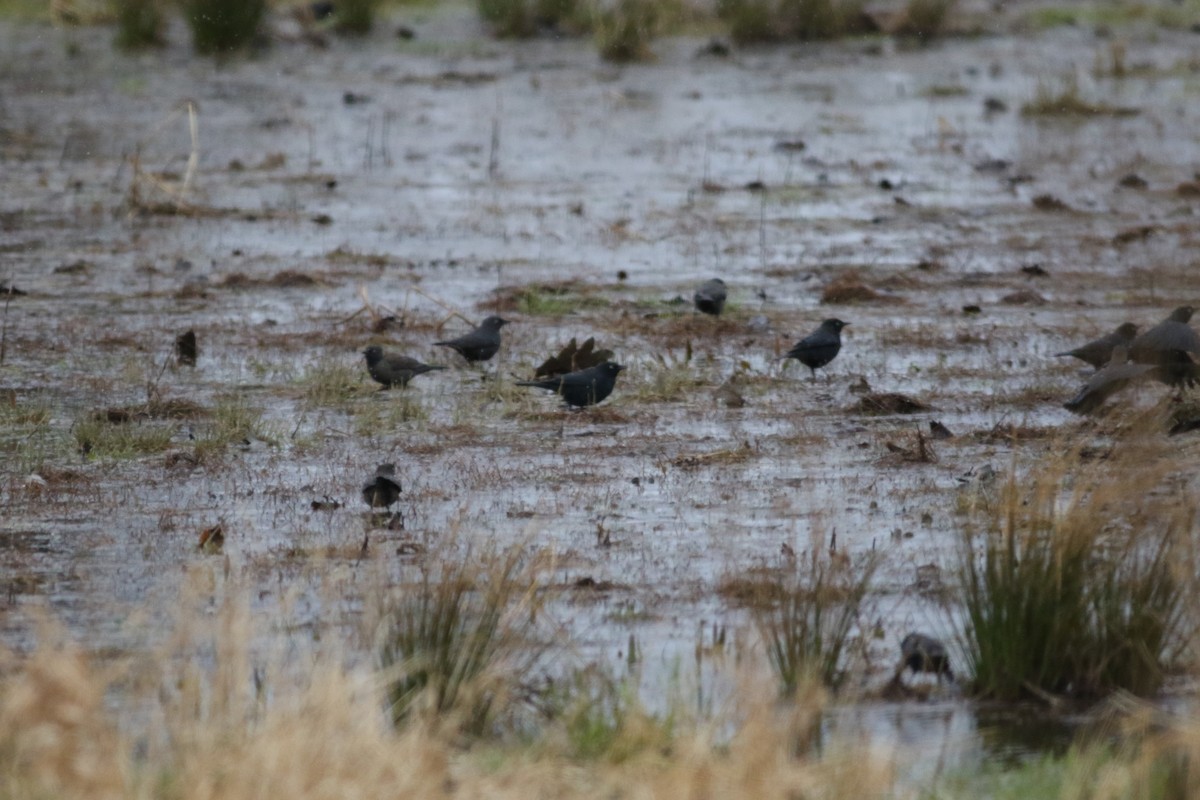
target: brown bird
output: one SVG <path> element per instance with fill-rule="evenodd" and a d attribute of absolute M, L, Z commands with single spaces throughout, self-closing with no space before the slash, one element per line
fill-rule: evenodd
<path fill-rule="evenodd" d="M 424 364 L 410 357 L 396 354 L 384 353 L 380 346 L 372 345 L 363 351 L 370 376 L 385 389 L 395 386 L 406 387 L 412 378 L 430 371 L 445 370 L 445 366 Z"/>
<path fill-rule="evenodd" d="M 1195 311 L 1190 305 L 1177 308 L 1162 322 L 1135 338 L 1129 347 L 1129 356 L 1132 361 L 1142 364 L 1150 364 L 1163 367 L 1158 378 L 1173 385 L 1194 385 L 1200 377 L 1195 361 L 1200 355 L 1200 336 L 1187 324 Z"/>
<path fill-rule="evenodd" d="M 1157 365 L 1132 363 L 1128 362 L 1128 349 L 1123 346 L 1118 346 L 1113 349 L 1112 358 L 1106 366 L 1093 374 L 1075 396 L 1063 404 L 1064 408 L 1076 414 L 1089 414 L 1097 410 L 1109 397 L 1133 383 L 1156 377 L 1154 373 L 1161 369 Z"/>
<path fill-rule="evenodd" d="M 1110 333 L 1072 350 L 1055 354 L 1056 357 L 1068 356 L 1077 358 L 1089 364 L 1099 370 L 1111 360 L 1113 348 L 1119 345 L 1129 347 L 1137 334 L 1137 325 L 1127 322 L 1122 324 Z"/>

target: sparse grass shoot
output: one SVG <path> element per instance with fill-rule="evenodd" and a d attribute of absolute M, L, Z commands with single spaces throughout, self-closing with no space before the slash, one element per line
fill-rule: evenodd
<path fill-rule="evenodd" d="M 529 639 L 539 601 L 535 593 L 540 561 L 526 558 L 518 547 L 502 552 L 439 553 L 421 563 L 416 581 L 404 584 L 382 603 L 379 657 L 387 682 L 389 716 L 398 725 L 416 718 L 452 717 L 463 732 L 482 735 L 513 697 L 513 681 L 525 676 L 514 662 L 530 663 L 536 652 Z"/>
<path fill-rule="evenodd" d="M 795 564 L 760 574 L 761 582 L 754 586 L 741 586 L 738 592 L 749 605 L 753 620 L 766 648 L 768 660 L 779 681 L 782 692 L 787 697 L 815 679 L 830 687 L 837 687 L 844 673 L 843 656 L 877 566 L 877 560 L 872 556 L 856 567 L 848 558 L 816 550 L 800 555 Z"/>
<path fill-rule="evenodd" d="M 1068 117 L 1112 116 L 1134 116 L 1140 112 L 1137 108 L 1116 106 L 1087 100 L 1083 97 L 1076 77 L 1071 75 L 1057 87 L 1045 82 L 1039 82 L 1035 98 L 1022 106 L 1021 113 L 1026 116 L 1037 117 L 1063 116 Z"/>

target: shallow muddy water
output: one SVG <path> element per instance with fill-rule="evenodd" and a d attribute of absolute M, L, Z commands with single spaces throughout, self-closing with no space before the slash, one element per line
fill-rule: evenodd
<path fill-rule="evenodd" d="M 1051 357 L 1129 319 L 1146 325 L 1199 296 L 1197 198 L 1175 191 L 1200 163 L 1200 36 L 1164 31 L 1123 33 L 1130 75 L 1096 77 L 1112 43 L 1085 27 L 947 41 L 920 50 L 874 41 L 738 50 L 732 58 L 700 56 L 700 38 L 657 42 L 658 62 L 621 68 L 603 65 L 582 41 L 510 43 L 485 39 L 467 8 L 414 12 L 415 42 L 395 43 L 384 29 L 362 44 L 333 39 L 327 51 L 282 41 L 256 59 L 218 66 L 189 56 L 181 29 L 163 53 L 115 55 L 109 30 L 0 25 L 0 281 L 24 291 L 5 306 L 2 563 L 0 638 L 15 649 L 31 647 L 31 610 L 44 605 L 98 653 L 148 647 L 164 635 L 178 587 L 197 572 L 248 580 L 265 615 L 288 603 L 290 636 L 354 625 L 371 575 L 402 576 L 418 551 L 447 538 L 553 549 L 555 585 L 591 578 L 608 588 L 565 590 L 549 611 L 574 660 L 620 663 L 633 636 L 650 700 L 725 627 L 741 649 L 753 639 L 744 611 L 715 591 L 723 579 L 835 542 L 854 561 L 876 552 L 882 563 L 861 627 L 860 691 L 873 694 L 889 677 L 900 639 L 912 628 L 950 637 L 955 614 L 937 599 L 957 556 L 963 476 L 986 466 L 1021 472 L 1087 425 L 1060 408 L 1081 382 L 1077 366 Z M 157 452 L 126 459 L 81 454 L 76 432 L 94 411 L 146 403 L 148 385 L 162 398 L 261 409 L 258 432 L 209 463 L 183 460 L 212 419 L 134 421 L 171 437 Z M 852 703 L 831 716 L 835 727 L 935 753 L 992 748 L 967 703 L 943 688 L 933 704 Z M 611 399 L 594 412 L 560 412 L 551 396 L 507 387 L 572 337 L 593 336 L 627 366 Z M 418 378 L 405 393 L 359 390 L 348 402 L 320 403 L 307 394 L 314 365 L 361 367 L 360 351 L 371 340 L 452 369 Z M 449 309 L 475 320 L 497 309 L 511 321 L 500 356 L 480 373 L 431 343 L 468 329 Z M 1090 99 L 1138 109 L 1134 116 L 1030 117 L 1020 107 L 1071 76 Z M 817 378 L 779 356 L 828 315 L 850 321 L 841 355 Z M 381 461 L 397 463 L 404 531 L 371 528 L 359 487 Z M 853 411 L 862 380 L 877 392 L 903 392 L 932 407 L 921 414 L 870 416 Z M 505 289 L 571 280 L 553 313 L 496 306 Z M 688 299 L 697 283 L 717 274 L 731 287 L 727 317 L 692 319 Z M 887 447 L 911 448 L 933 418 L 957 435 L 931 444 L 936 460 L 910 464 Z M 821 305 L 823 290 L 850 275 L 882 295 L 870 302 Z M 175 335 L 191 327 L 201 343 L 196 368 L 166 367 Z M 404 327 L 372 334 L 362 297 L 401 317 Z M 198 532 L 223 520 L 224 559 L 197 550 Z M 713 391 L 736 373 L 744 408 L 717 404 Z M 188 108 L 195 112 L 195 168 L 186 194 L 155 187 L 183 183 L 193 150 Z M 998 425 L 1026 427 L 1028 439 L 986 435 Z M 1180 436 L 1179 456 L 1194 463 L 1200 447 Z M 1145 190 L 1117 186 L 1131 172 L 1146 179 Z M 310 509 L 324 496 L 345 504 L 329 513 Z M 1038 195 L 1057 197 L 1066 209 L 1038 209 Z M 985 99 L 1003 100 L 1007 111 L 985 112 Z M 1004 300 L 1028 289 L 1033 303 Z"/>

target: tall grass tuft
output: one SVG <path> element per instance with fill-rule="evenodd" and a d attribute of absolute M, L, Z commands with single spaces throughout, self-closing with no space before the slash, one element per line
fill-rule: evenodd
<path fill-rule="evenodd" d="M 901 35 L 911 36 L 923 42 L 934 39 L 943 32 L 946 19 L 957 0 L 908 0 L 905 7 L 904 21 L 896 32 Z"/>
<path fill-rule="evenodd" d="M 394 596 L 386 599 L 381 613 L 379 659 L 386 679 L 389 716 L 397 726 L 415 718 L 431 721 L 448 717 L 466 734 L 481 736 L 512 697 L 515 682 L 524 672 L 517 663 L 528 667 L 540 652 L 530 638 L 539 605 L 536 591 L 541 559 L 527 559 L 518 547 L 505 552 L 485 551 L 477 556 L 469 547 L 465 554 L 446 552 L 427 559 L 419 568 L 418 580 L 401 586 Z"/>
<path fill-rule="evenodd" d="M 543 31 L 553 31 L 559 33 L 576 33 L 586 27 L 586 16 L 577 0 L 476 0 L 479 14 L 489 26 L 494 36 L 505 38 L 519 38 L 532 37 Z"/>
<path fill-rule="evenodd" d="M 873 555 L 856 568 L 848 559 L 835 555 L 827 555 L 815 549 L 810 553 L 801 556 L 795 567 L 779 575 L 762 587 L 761 596 L 750 606 L 753 621 L 766 647 L 768 660 L 779 681 L 783 695 L 790 696 L 815 679 L 830 687 L 837 687 L 843 675 L 843 656 L 878 563 Z"/>
<path fill-rule="evenodd" d="M 379 4 L 379 0 L 338 0 L 336 7 L 336 28 L 339 32 L 352 35 L 365 35 L 371 31 L 374 21 L 374 11 Z"/>
<path fill-rule="evenodd" d="M 116 44 L 122 50 L 134 50 L 142 48 L 161 46 L 165 43 L 166 20 L 162 0 L 114 0 L 117 27 Z"/>
<path fill-rule="evenodd" d="M 1001 700 L 1050 695 L 1091 698 L 1122 689 L 1142 696 L 1155 692 L 1198 630 L 1194 615 L 1196 598 L 1195 499 L 1178 492 L 1162 492 L 1163 474 L 1154 469 L 1121 470 L 1119 475 L 1082 474 L 1069 482 L 1064 460 L 1031 478 L 1026 489 L 1011 479 L 992 513 L 979 524 L 963 527 L 958 570 L 966 619 L 964 636 L 966 655 L 978 694 Z"/>
<path fill-rule="evenodd" d="M 597 11 L 594 20 L 594 27 L 597 46 L 601 57 L 608 61 L 622 63 L 652 60 L 654 56 L 648 45 L 659 33 L 660 20 L 660 8 L 656 0 L 618 0 L 611 9 Z"/>
<path fill-rule="evenodd" d="M 192 32 L 194 49 L 199 53 L 218 55 L 239 49 L 249 44 L 257 34 L 266 6 L 265 0 L 183 0 L 184 15 Z"/>
<path fill-rule="evenodd" d="M 729 27 L 731 36 L 738 42 L 758 42 L 790 39 L 811 40 L 831 39 L 866 32 L 863 0 L 718 0 L 717 14 Z"/>

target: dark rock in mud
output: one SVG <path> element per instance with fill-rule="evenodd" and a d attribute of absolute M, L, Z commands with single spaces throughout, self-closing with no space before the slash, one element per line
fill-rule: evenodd
<path fill-rule="evenodd" d="M 931 407 L 909 396 L 899 393 L 870 393 L 862 396 L 857 404 L 850 409 L 851 412 L 875 415 L 894 414 L 911 414 L 930 410 Z"/>
<path fill-rule="evenodd" d="M 1069 211 L 1070 207 L 1062 200 L 1050 194 L 1042 194 L 1034 197 L 1032 203 L 1035 208 L 1041 211 Z"/>
<path fill-rule="evenodd" d="M 906 669 L 914 673 L 931 673 L 936 675 L 939 681 L 944 677 L 953 682 L 954 678 L 947 649 L 943 643 L 932 637 L 919 633 L 910 633 L 901 644 L 901 662 L 897 668 L 897 676 Z"/>
<path fill-rule="evenodd" d="M 400 483 L 395 479 L 395 465 L 390 463 L 385 463 L 377 467 L 373 479 L 364 485 L 362 489 L 363 500 L 372 508 L 387 508 L 397 502 L 402 491 Z"/>
<path fill-rule="evenodd" d="M 177 363 L 182 366 L 186 366 L 195 367 L 198 355 L 198 349 L 196 336 L 193 330 L 189 329 L 175 338 L 174 349 Z"/>
<path fill-rule="evenodd" d="M 1000 300 L 1001 303 L 1007 305 L 1045 305 L 1047 301 L 1043 296 L 1032 290 L 1026 289 L 1022 289 L 1004 296 Z"/>
<path fill-rule="evenodd" d="M 693 302 L 696 309 L 702 313 L 719 317 L 724 308 L 727 297 L 727 290 L 724 281 L 719 278 L 714 278 L 707 281 L 696 290 L 693 296 Z"/>

